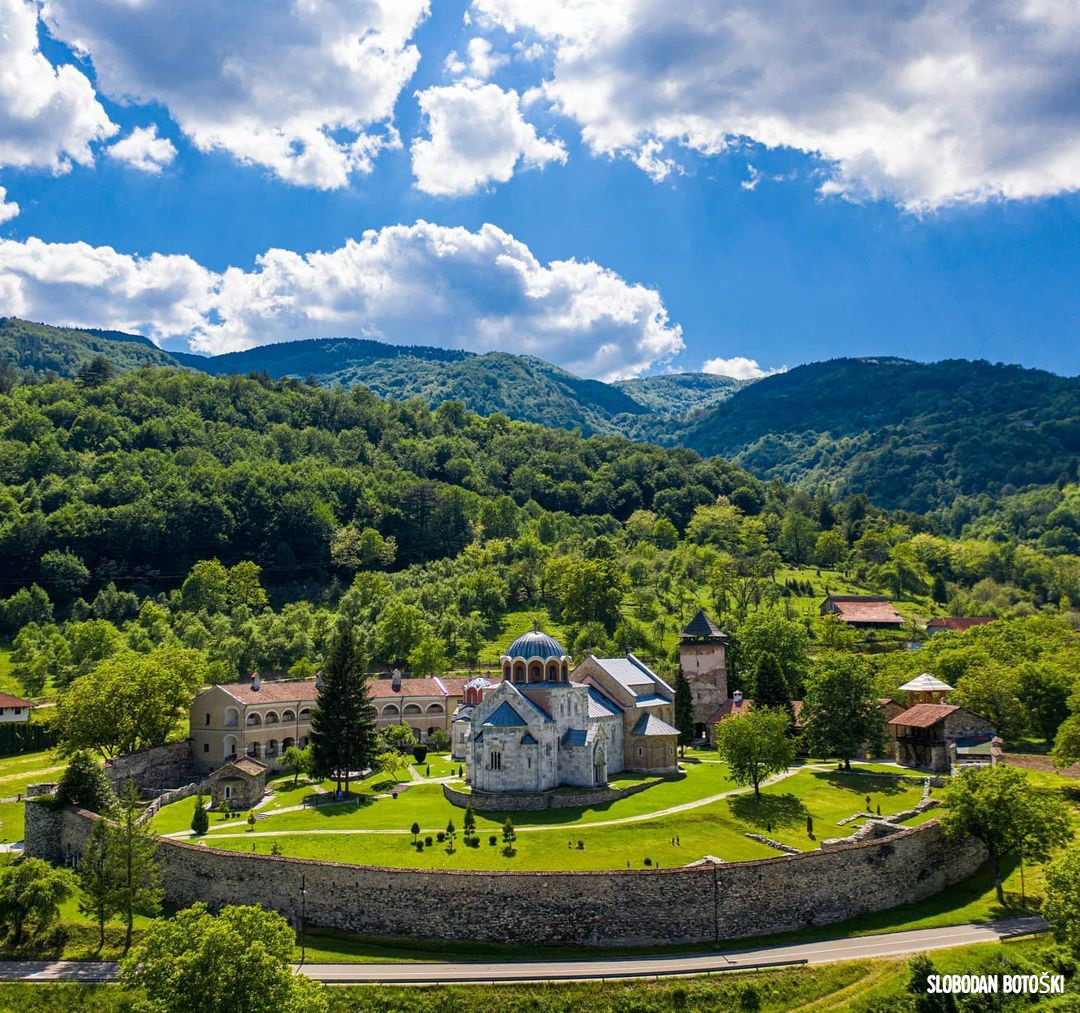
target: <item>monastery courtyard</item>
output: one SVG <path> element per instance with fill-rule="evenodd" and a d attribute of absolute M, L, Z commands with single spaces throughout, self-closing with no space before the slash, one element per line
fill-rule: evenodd
<path fill-rule="evenodd" d="M 249 827 L 246 812 L 211 812 L 209 833 L 198 838 L 189 831 L 195 801 L 191 797 L 161 808 L 151 823 L 156 833 L 224 849 L 390 867 L 433 869 L 515 870 L 612 869 L 682 866 L 712 855 L 727 862 L 776 857 L 784 852 L 745 835 L 754 833 L 798 851 L 817 850 L 822 839 L 848 837 L 867 821 L 848 818 L 867 811 L 885 818 L 913 807 L 923 797 L 923 777 L 888 764 L 854 762 L 852 773 L 837 771 L 835 764 L 808 761 L 769 781 L 755 800 L 752 789 L 736 786 L 714 751 L 690 749 L 679 764 L 686 775 L 607 804 L 533 812 L 475 813 L 479 846 L 465 846 L 462 833 L 465 811 L 444 799 L 442 782 L 465 790 L 458 764 L 432 753 L 424 764 L 412 764 L 397 783 L 380 774 L 352 784 L 359 798 L 344 804 L 309 804 L 312 797 L 332 790 L 332 782 L 293 784 L 292 774 L 280 774 L 268 783 L 268 797 L 256 809 L 255 827 Z M 508 814 L 518 835 L 511 855 L 504 854 L 503 823 Z M 625 788 L 647 777 L 634 775 L 611 778 L 610 788 Z M 452 820 L 457 833 L 452 850 L 437 838 Z M 431 843 L 418 851 L 410 829 L 415 822 Z M 903 827 L 912 827 L 937 815 L 932 809 L 903 821 Z M 808 833 L 807 817 L 812 820 L 813 836 Z"/>

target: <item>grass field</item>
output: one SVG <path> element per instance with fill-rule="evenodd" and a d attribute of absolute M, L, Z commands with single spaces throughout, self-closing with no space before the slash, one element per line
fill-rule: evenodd
<path fill-rule="evenodd" d="M 277 778 L 272 801 L 258 810 L 260 816 L 253 830 L 245 826 L 243 814 L 224 819 L 213 813 L 209 833 L 199 840 L 224 849 L 269 853 L 275 846 L 289 856 L 398 867 L 497 870 L 615 869 L 683 865 L 711 854 L 730 861 L 776 856 L 780 852 L 745 835 L 756 832 L 800 850 L 816 850 L 822 837 L 850 836 L 861 820 L 841 827 L 838 822 L 866 808 L 869 794 L 871 811 L 886 816 L 912 807 L 921 797 L 920 780 L 825 769 L 794 769 L 790 775 L 763 789 L 760 798 L 734 784 L 714 752 L 692 752 L 684 761 L 685 777 L 601 806 L 509 814 L 518 832 L 514 855 L 503 853 L 501 830 L 507 813 L 475 814 L 480 847 L 465 847 L 459 839 L 453 850 L 436 839 L 452 820 L 460 835 L 465 812 L 447 802 L 438 783 L 403 783 L 396 798 L 386 796 L 387 783 L 359 782 L 362 798 L 345 804 L 298 808 L 303 798 L 327 786 L 292 786 L 292 777 Z M 152 821 L 156 833 L 183 833 L 190 825 L 193 803 L 190 798 L 163 808 Z M 419 851 L 413 847 L 409 828 L 415 821 L 432 844 Z"/>

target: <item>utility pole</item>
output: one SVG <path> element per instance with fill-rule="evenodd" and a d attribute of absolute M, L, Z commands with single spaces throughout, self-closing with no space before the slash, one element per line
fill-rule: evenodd
<path fill-rule="evenodd" d="M 306 875 L 302 873 L 300 894 L 301 898 L 300 937 L 301 951 L 301 956 L 300 965 L 303 966 L 306 956 L 305 930 L 306 916 Z"/>

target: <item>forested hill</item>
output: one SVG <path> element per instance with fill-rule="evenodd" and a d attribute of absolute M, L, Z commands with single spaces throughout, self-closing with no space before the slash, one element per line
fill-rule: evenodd
<path fill-rule="evenodd" d="M 417 345 L 401 346 L 371 340 L 332 338 L 277 343 L 211 357 L 159 350 L 144 337 L 114 332 L 51 327 L 10 318 L 0 320 L 0 361 L 42 375 L 51 372 L 72 377 L 96 355 L 104 355 L 119 371 L 147 364 L 178 365 L 214 375 L 265 374 L 272 378 L 313 378 L 322 385 L 365 386 L 380 396 L 403 400 L 418 396 L 434 408 L 448 400 L 460 400 L 468 409 L 485 415 L 500 411 L 514 419 L 563 428 L 580 428 L 585 435 L 622 433 L 637 438 L 664 441 L 694 410 L 714 405 L 744 384 L 740 381 L 704 374 L 676 374 L 610 384 L 582 378 L 535 357 L 497 352 L 482 354 Z"/>
<path fill-rule="evenodd" d="M 11 317 L 0 317 L 0 366 L 6 365 L 42 376 L 52 373 L 70 378 L 97 356 L 104 356 L 118 371 L 145 365 L 174 365 L 176 360 L 171 355 L 158 349 L 151 341 L 141 336 L 109 331 L 62 328 L 25 321 Z"/>
<path fill-rule="evenodd" d="M 704 455 L 718 454 L 733 458 L 759 477 L 806 483 L 828 482 L 838 494 L 862 491 L 883 507 L 925 510 L 949 505 L 958 495 L 1006 494 L 1027 486 L 1075 481 L 1080 451 L 1080 378 L 1065 378 L 1040 370 L 955 359 L 926 365 L 897 358 L 839 359 L 807 365 L 755 382 L 716 407 L 676 438 Z"/>

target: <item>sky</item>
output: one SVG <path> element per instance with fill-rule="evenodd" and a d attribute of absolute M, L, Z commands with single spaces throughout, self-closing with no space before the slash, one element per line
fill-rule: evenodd
<path fill-rule="evenodd" d="M 1080 9 L 1073 0 L 884 0 L 879 4 L 818 0 L 431 0 L 0 0 L 0 315 L 140 332 L 166 348 L 213 354 L 296 338 L 339 336 L 537 355 L 586 376 L 610 379 L 681 370 L 753 377 L 818 359 L 849 355 L 894 355 L 921 360 L 961 357 L 1020 363 L 1074 376 L 1080 369 Z"/>

